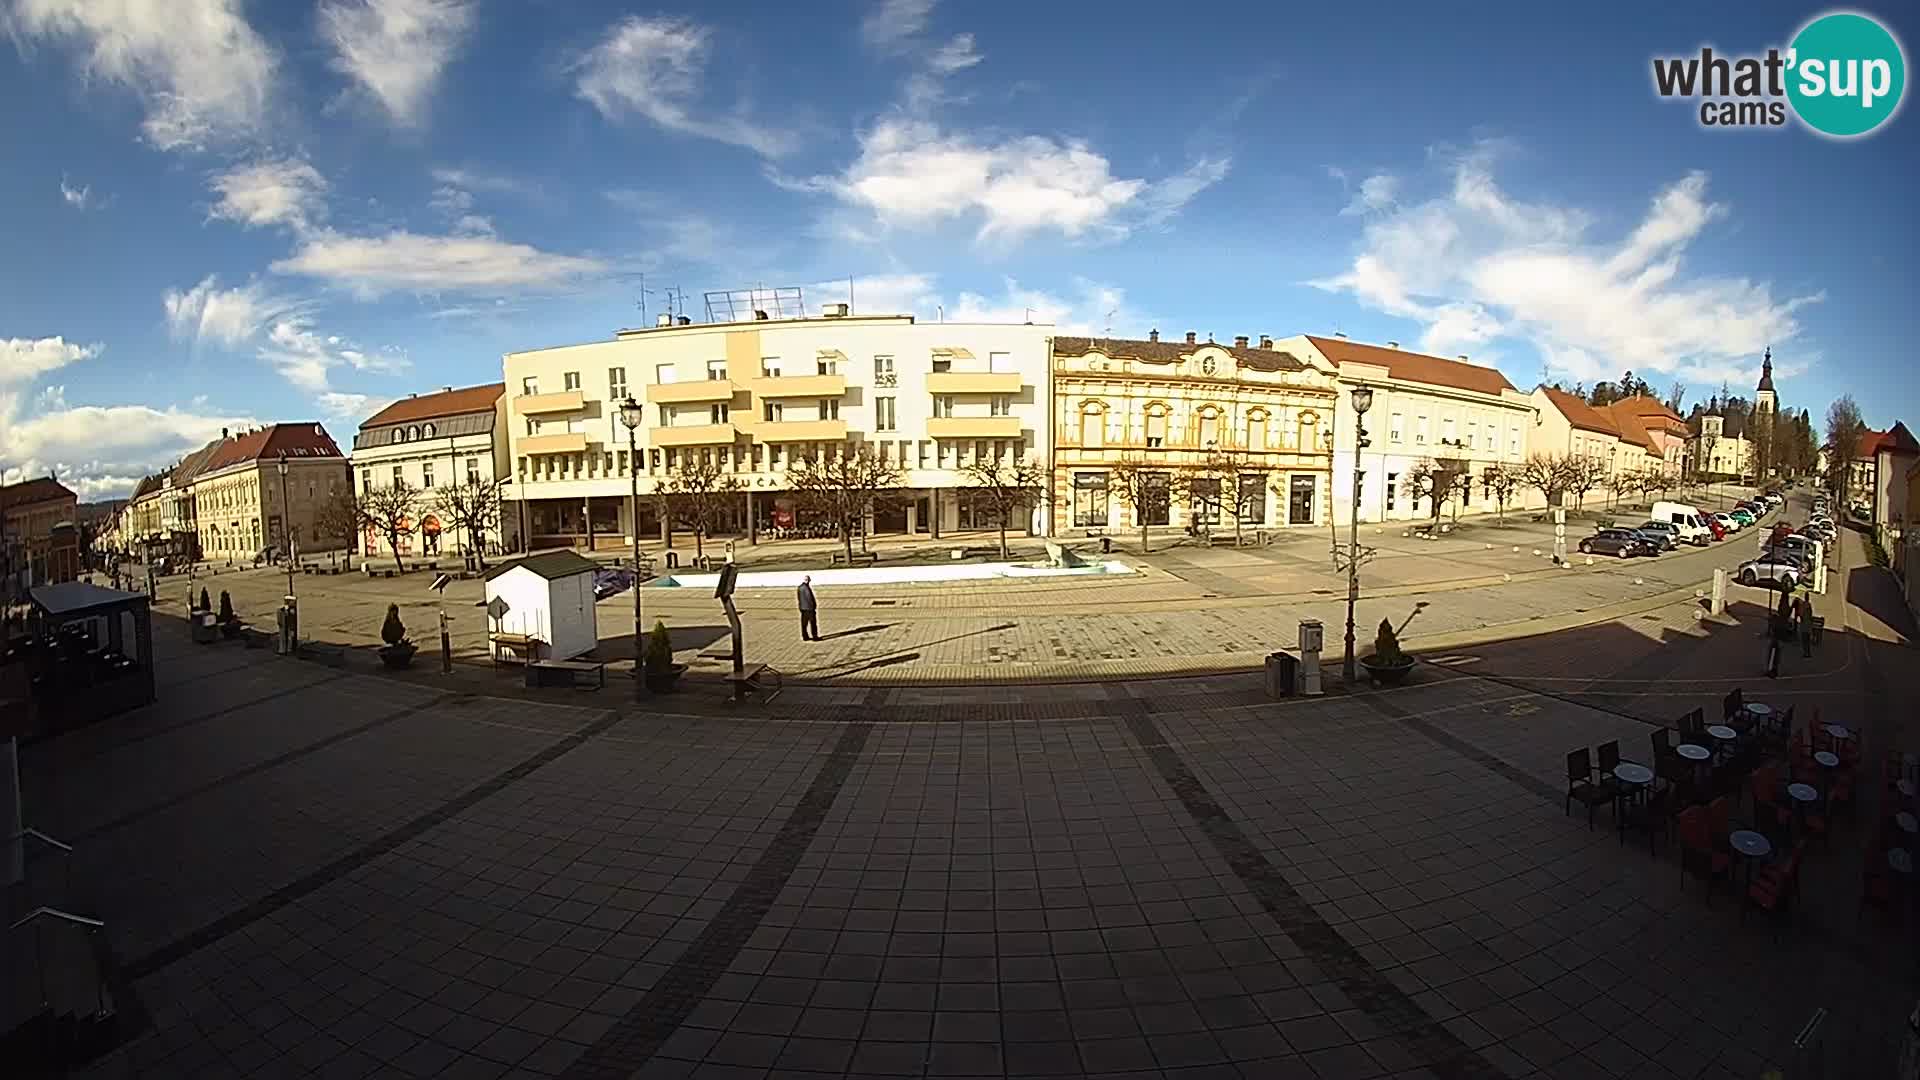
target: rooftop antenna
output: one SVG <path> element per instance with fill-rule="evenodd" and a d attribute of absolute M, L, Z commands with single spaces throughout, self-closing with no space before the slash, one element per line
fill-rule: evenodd
<path fill-rule="evenodd" d="M 1112 317 L 1117 311 L 1117 309 L 1111 309 L 1106 314 L 1105 337 L 1112 339 L 1112 330 L 1111 321 Z"/>
<path fill-rule="evenodd" d="M 1025 322 L 1031 325 L 1034 309 L 1028 306 L 1025 310 Z"/>
<path fill-rule="evenodd" d="M 648 324 L 647 297 L 653 291 L 646 287 L 646 276 L 643 272 L 639 274 L 640 284 L 638 306 L 642 314 L 641 324 L 644 326 Z"/>

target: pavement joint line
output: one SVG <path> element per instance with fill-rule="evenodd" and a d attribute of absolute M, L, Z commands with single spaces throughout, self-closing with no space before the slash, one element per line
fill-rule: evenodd
<path fill-rule="evenodd" d="M 857 718 L 848 722 L 786 821 L 705 928 L 632 1008 L 562 1073 L 563 1080 L 626 1080 L 647 1064 L 705 998 L 747 944 L 797 868 L 860 757 L 875 725 Z"/>
<path fill-rule="evenodd" d="M 1551 802 L 1562 800 L 1564 793 L 1536 776 L 1408 711 L 1389 699 L 1363 694 L 1362 699 L 1369 708 L 1465 758 L 1474 762 Z M 1492 703 L 1475 701 L 1475 705 Z"/>
<path fill-rule="evenodd" d="M 300 900 L 450 819 L 575 749 L 623 719 L 619 712 L 608 710 L 598 718 L 447 801 L 382 834 L 247 905 L 147 953 L 125 965 L 124 976 L 129 982 L 142 979 Z"/>
<path fill-rule="evenodd" d="M 122 814 L 114 818 L 76 833 L 73 839 L 83 841 L 126 826 L 238 781 L 276 768 L 411 715 L 470 696 L 456 692 L 446 692 L 426 701 L 375 718 L 205 782 L 143 807 Z"/>
<path fill-rule="evenodd" d="M 1402 1044 L 1416 1062 L 1445 1080 L 1506 1076 L 1498 1067 L 1431 1016 L 1421 1006 L 1370 963 L 1358 949 L 1301 896 L 1210 793 L 1137 699 L 1110 693 L 1131 735 L 1224 861 L 1277 924 L 1320 970 L 1329 976 L 1354 1005 Z"/>
<path fill-rule="evenodd" d="M 344 679 L 352 673 L 345 671 L 333 671 L 325 674 L 319 679 L 278 690 L 169 725 L 148 729 L 61 763 L 63 768 L 70 768 L 143 742 L 215 719 L 228 714 Z M 58 738 L 47 740 L 47 745 L 56 747 Z"/>

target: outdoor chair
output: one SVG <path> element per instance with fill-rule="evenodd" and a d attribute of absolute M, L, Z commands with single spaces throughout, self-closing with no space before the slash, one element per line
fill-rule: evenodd
<path fill-rule="evenodd" d="M 1702 866 L 1706 873 L 1708 903 L 1711 904 L 1713 881 L 1729 872 L 1731 855 L 1714 849 L 1709 814 L 1705 807 L 1694 806 L 1682 811 L 1675 821 L 1681 856 L 1680 863 L 1683 883 L 1689 863 L 1696 863 Z"/>
<path fill-rule="evenodd" d="M 1653 752 L 1653 764 L 1657 768 L 1662 761 L 1672 754 L 1669 736 L 1669 729 L 1663 727 L 1651 733 L 1650 739 Z"/>
<path fill-rule="evenodd" d="M 1805 841 L 1795 845 L 1792 853 L 1784 863 L 1776 863 L 1760 870 L 1748 887 L 1747 903 L 1771 915 L 1789 914 L 1799 898 L 1799 872 L 1805 848 Z M 1742 920 L 1746 909 L 1742 907 Z"/>
<path fill-rule="evenodd" d="M 1776 770 L 1770 765 L 1754 771 L 1749 778 L 1754 817 L 1759 830 L 1773 836 L 1790 834 L 1793 817 L 1792 809 L 1779 802 L 1779 779 Z"/>
<path fill-rule="evenodd" d="M 1734 721 L 1740 717 L 1744 710 L 1744 697 L 1742 689 L 1736 688 L 1723 697 L 1723 722 L 1733 726 Z"/>
<path fill-rule="evenodd" d="M 1731 804 L 1728 796 L 1723 794 L 1713 799 L 1708 807 L 1712 843 L 1717 850 L 1730 850 L 1728 838 L 1732 830 Z"/>
<path fill-rule="evenodd" d="M 1598 746 L 1598 771 L 1603 782 L 1611 781 L 1613 777 L 1613 769 L 1621 763 L 1618 740 L 1612 740 Z"/>
<path fill-rule="evenodd" d="M 1589 751 L 1584 747 L 1566 754 L 1566 772 L 1568 787 L 1563 803 L 1563 816 L 1569 812 L 1572 801 L 1580 801 L 1588 808 L 1589 830 L 1593 828 L 1595 810 L 1598 806 L 1610 804 L 1614 797 L 1613 785 L 1596 783 L 1593 776 L 1593 767 Z"/>

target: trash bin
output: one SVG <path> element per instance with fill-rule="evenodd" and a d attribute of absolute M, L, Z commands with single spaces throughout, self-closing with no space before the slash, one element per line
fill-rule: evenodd
<path fill-rule="evenodd" d="M 1267 695 L 1272 698 L 1289 697 L 1294 696 L 1299 662 L 1298 658 L 1284 651 L 1269 653 L 1265 660 L 1265 682 Z"/>
<path fill-rule="evenodd" d="M 1103 536 L 1101 539 L 1101 547 L 1103 555 L 1111 553 L 1111 538 Z"/>

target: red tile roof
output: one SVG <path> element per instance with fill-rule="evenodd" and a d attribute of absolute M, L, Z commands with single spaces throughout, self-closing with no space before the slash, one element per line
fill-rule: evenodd
<path fill-rule="evenodd" d="M 1541 387 L 1549 399 L 1573 427 L 1616 436 L 1621 434 L 1619 427 L 1609 418 L 1575 395 L 1552 387 Z"/>
<path fill-rule="evenodd" d="M 1901 422 L 1896 422 L 1889 430 L 1881 432 L 1869 430 L 1862 435 L 1856 454 L 1857 459 L 1869 459 L 1875 457 L 1882 450 L 1897 454 L 1911 454 L 1920 453 L 1920 444 Z"/>
<path fill-rule="evenodd" d="M 392 403 L 360 424 L 361 429 L 397 423 L 475 412 L 492 411 L 506 388 L 504 382 L 483 385 L 409 397 Z"/>
<path fill-rule="evenodd" d="M 76 494 L 52 477 L 39 477 L 0 487 L 0 511 L 26 505 L 64 499 L 77 499 Z"/>
<path fill-rule="evenodd" d="M 1325 338 L 1308 335 L 1307 339 L 1335 365 L 1347 361 L 1388 368 L 1390 378 L 1404 381 L 1473 391 L 1496 396 L 1503 390 L 1515 389 L 1497 369 L 1395 348 L 1370 345 L 1337 338 Z"/>
<path fill-rule="evenodd" d="M 266 428 L 242 434 L 213 444 L 213 453 L 188 480 L 197 475 L 260 459 L 274 459 L 283 454 L 294 460 L 345 456 L 318 422 L 278 423 Z"/>
<path fill-rule="evenodd" d="M 1616 415 L 1627 414 L 1643 417 L 1658 416 L 1674 422 L 1684 424 L 1684 419 L 1658 399 L 1644 395 L 1634 395 L 1612 403 L 1609 408 L 1615 411 Z"/>

